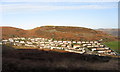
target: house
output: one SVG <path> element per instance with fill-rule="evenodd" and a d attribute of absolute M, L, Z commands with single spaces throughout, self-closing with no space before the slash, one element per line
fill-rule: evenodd
<path fill-rule="evenodd" d="M 77 41 L 77 43 L 81 44 L 81 41 Z"/>
<path fill-rule="evenodd" d="M 111 49 L 109 47 L 105 47 L 105 49 Z"/>
<path fill-rule="evenodd" d="M 93 51 L 94 51 L 97 49 L 95 48 L 90 49 Z"/>
<path fill-rule="evenodd" d="M 2 45 L 2 42 L 0 40 L 0 45 Z"/>
<path fill-rule="evenodd" d="M 31 41 L 35 41 L 35 39 L 31 39 Z"/>
<path fill-rule="evenodd" d="M 59 43 L 60 45 L 65 43 Z"/>
<path fill-rule="evenodd" d="M 94 43 L 98 43 L 98 41 L 94 41 Z"/>
<path fill-rule="evenodd" d="M 58 43 L 61 43 L 63 41 L 58 41 Z"/>
<path fill-rule="evenodd" d="M 68 45 L 66 46 L 69 48 L 72 46 Z"/>
<path fill-rule="evenodd" d="M 8 40 L 2 40 L 3 45 L 4 44 L 7 44 Z"/>
<path fill-rule="evenodd" d="M 49 44 L 55 43 L 53 42 L 49 42 Z"/>
<path fill-rule="evenodd" d="M 19 38 L 14 38 L 12 39 L 17 40 Z"/>
<path fill-rule="evenodd" d="M 94 47 L 99 47 L 99 45 L 95 45 Z"/>
<path fill-rule="evenodd" d="M 105 50 L 105 48 L 96 48 L 96 50 Z"/>
<path fill-rule="evenodd" d="M 90 41 L 90 43 L 95 43 L 92 41 Z"/>
<path fill-rule="evenodd" d="M 105 50 L 105 52 L 112 52 L 112 50 Z"/>
<path fill-rule="evenodd" d="M 97 43 L 97 45 L 101 45 L 101 43 Z"/>
<path fill-rule="evenodd" d="M 48 42 L 51 42 L 53 40 L 48 40 Z"/>
<path fill-rule="evenodd" d="M 106 51 L 98 51 L 98 53 L 104 53 Z"/>
<path fill-rule="evenodd" d="M 67 41 L 67 43 L 71 43 L 71 41 Z"/>
<path fill-rule="evenodd" d="M 91 46 L 93 44 L 88 43 L 87 45 Z"/>
<path fill-rule="evenodd" d="M 15 42 L 14 41 L 12 38 L 9 38 L 10 43 L 11 42 Z"/>
<path fill-rule="evenodd" d="M 82 41 L 82 43 L 87 43 L 84 41 Z"/>
<path fill-rule="evenodd" d="M 79 45 L 73 45 L 73 48 L 82 47 Z"/>
<path fill-rule="evenodd" d="M 54 41 L 52 42 L 56 42 L 58 41 Z"/>
<path fill-rule="evenodd" d="M 97 45 L 95 44 L 97 43 L 92 43 L 93 46 Z"/>
<path fill-rule="evenodd" d="M 105 47 L 105 45 L 100 45 L 100 47 Z"/>
<path fill-rule="evenodd" d="M 60 46 L 65 47 L 68 45 L 64 44 Z"/>
<path fill-rule="evenodd" d="M 87 46 L 87 44 L 83 44 L 83 46 Z"/>
<path fill-rule="evenodd" d="M 25 43 L 29 44 L 33 44 L 34 43 L 28 41 Z"/>
<path fill-rule="evenodd" d="M 51 50 L 55 48 L 56 47 L 50 47 Z"/>
<path fill-rule="evenodd" d="M 63 43 L 67 43 L 67 41 L 63 41 Z"/>
<path fill-rule="evenodd" d="M 16 40 L 15 42 L 17 43 L 20 42 Z"/>
<path fill-rule="evenodd" d="M 111 55 L 116 55 L 116 53 L 114 52 L 110 52 Z"/>
<path fill-rule="evenodd" d="M 49 44 L 52 46 L 56 45 L 53 43 L 54 44 Z"/>
<path fill-rule="evenodd" d="M 25 44 L 25 42 L 23 41 L 21 41 L 18 43 Z"/>
<path fill-rule="evenodd" d="M 42 49 L 44 47 L 41 46 L 38 48 Z"/>
<path fill-rule="evenodd" d="M 14 41 L 13 45 L 17 45 Z"/>
<path fill-rule="evenodd" d="M 45 42 L 47 44 L 50 42 Z"/>
<path fill-rule="evenodd" d="M 29 41 L 31 38 L 28 38 Z"/>
<path fill-rule="evenodd" d="M 44 46 L 46 44 L 40 44 L 40 46 Z"/>
<path fill-rule="evenodd" d="M 86 41 L 86 43 L 89 43 L 89 41 Z"/>
<path fill-rule="evenodd" d="M 86 47 L 91 48 L 93 46 L 88 46 Z"/>
<path fill-rule="evenodd" d="M 74 43 L 76 43 L 76 41 L 71 42 Z"/>

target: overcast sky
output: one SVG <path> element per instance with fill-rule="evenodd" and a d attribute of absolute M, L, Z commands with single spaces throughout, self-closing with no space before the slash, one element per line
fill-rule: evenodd
<path fill-rule="evenodd" d="M 1 0 L 0 3 L 0 26 L 10 26 L 25 29 L 31 29 L 33 28 L 42 26 L 47 25 L 64 26 L 74 26 L 85 27 L 94 29 L 101 28 L 117 28 L 118 26 L 118 1 L 120 0 Z"/>

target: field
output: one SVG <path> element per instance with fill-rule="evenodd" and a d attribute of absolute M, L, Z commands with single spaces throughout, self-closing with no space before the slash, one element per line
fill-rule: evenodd
<path fill-rule="evenodd" d="M 113 42 L 109 42 L 103 43 L 106 45 L 117 52 L 120 53 L 120 47 L 119 49 L 120 45 L 120 41 L 111 41 Z"/>
<path fill-rule="evenodd" d="M 95 72 L 101 70 L 108 70 L 108 72 L 115 71 L 113 72 L 117 72 L 120 71 L 118 67 L 119 64 L 118 60 L 120 60 L 119 58 L 115 58 L 100 56 L 90 55 L 86 55 L 71 53 L 64 53 L 52 51 L 46 51 L 33 49 L 29 49 L 23 50 L 24 49 L 18 50 L 17 50 L 11 47 L 7 46 L 3 46 L 2 49 L 2 72 L 47 72 L 45 71 L 50 72 L 81 72 L 85 71 L 86 72 L 93 71 Z"/>

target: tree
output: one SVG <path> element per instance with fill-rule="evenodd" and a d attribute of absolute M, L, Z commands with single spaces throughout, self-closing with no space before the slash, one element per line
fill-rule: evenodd
<path fill-rule="evenodd" d="M 33 45 L 38 45 L 35 43 L 33 43 Z"/>
<path fill-rule="evenodd" d="M 61 45 L 56 46 L 59 47 L 61 47 Z"/>

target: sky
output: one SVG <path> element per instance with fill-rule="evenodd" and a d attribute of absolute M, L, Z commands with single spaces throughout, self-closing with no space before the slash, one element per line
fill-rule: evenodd
<path fill-rule="evenodd" d="M 47 25 L 64 26 L 74 26 L 90 28 L 94 29 L 103 28 L 118 28 L 118 1 L 120 0 L 1 0 L 0 3 L 0 26 L 10 26 L 25 29 L 33 29 L 33 28 Z"/>

